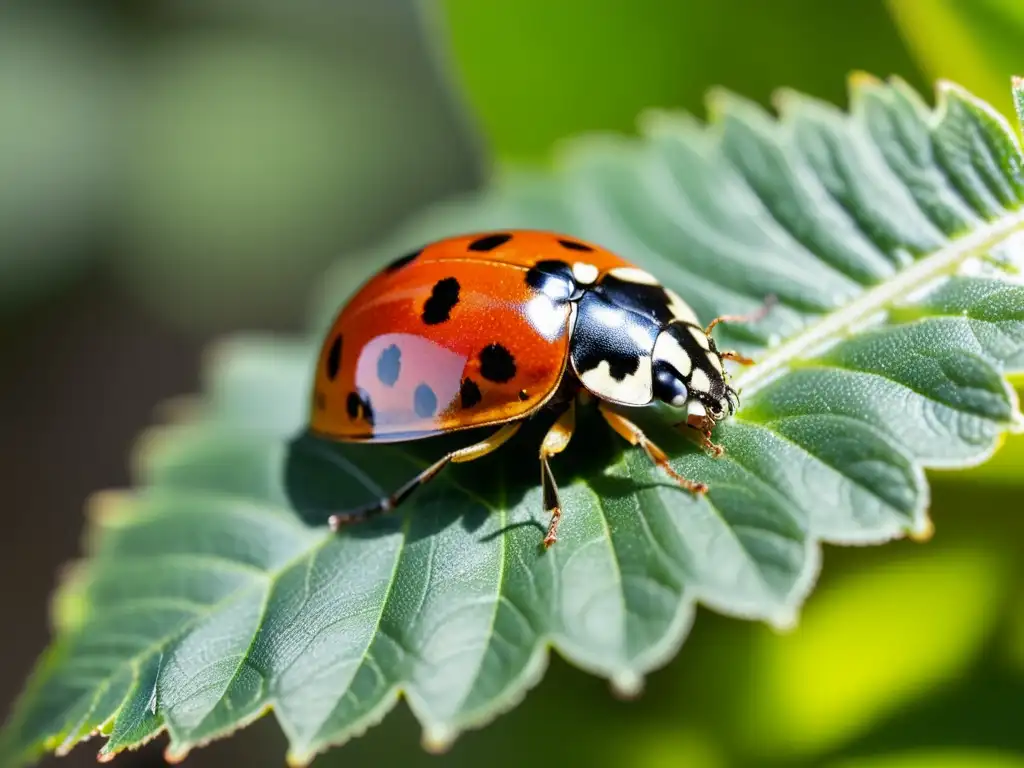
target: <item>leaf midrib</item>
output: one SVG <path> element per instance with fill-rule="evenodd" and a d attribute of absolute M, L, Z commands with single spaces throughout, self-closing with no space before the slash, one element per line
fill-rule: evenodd
<path fill-rule="evenodd" d="M 927 257 L 920 259 L 894 277 L 867 290 L 856 299 L 840 309 L 823 317 L 770 351 L 751 368 L 735 376 L 731 385 L 741 394 L 748 395 L 762 388 L 783 373 L 789 365 L 828 343 L 839 339 L 843 333 L 875 313 L 883 311 L 895 302 L 922 287 L 932 280 L 952 271 L 970 258 L 980 256 L 1016 232 L 1024 231 L 1024 210 L 1017 210 L 981 228 L 953 240 L 945 247 Z"/>

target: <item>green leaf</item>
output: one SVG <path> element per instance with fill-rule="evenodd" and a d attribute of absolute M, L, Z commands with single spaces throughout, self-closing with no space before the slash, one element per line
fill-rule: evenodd
<path fill-rule="evenodd" d="M 156 429 L 138 456 L 139 491 L 106 498 L 92 517 L 87 557 L 56 601 L 56 638 L 6 727 L 2 751 L 20 760 L 68 748 L 96 730 L 108 737 L 101 754 L 107 757 L 168 731 L 175 758 L 272 710 L 289 739 L 291 761 L 301 763 L 373 726 L 403 694 L 423 726 L 425 745 L 437 749 L 516 704 L 544 673 L 549 647 L 628 694 L 640 690 L 644 676 L 678 653 L 699 603 L 730 615 L 790 626 L 816 580 L 822 542 L 867 544 L 929 533 L 927 467 L 957 468 L 984 462 L 1007 432 L 1022 426 L 1017 398 L 1004 376 L 1024 363 L 1024 286 L 1013 276 L 1019 253 L 1012 238 L 1024 228 L 1022 157 L 1017 138 L 1001 116 L 954 85 L 941 84 L 933 111 L 901 82 L 856 77 L 850 114 L 790 92 L 779 96 L 779 120 L 734 95 L 715 93 L 710 128 L 681 115 L 647 114 L 639 140 L 591 137 L 572 144 L 554 173 L 500 178 L 489 193 L 435 208 L 360 261 L 368 271 L 425 238 L 485 227 L 551 227 L 607 244 L 659 275 L 705 318 L 753 309 L 771 292 L 781 303 L 763 324 L 720 326 L 719 341 L 756 356 L 760 363 L 735 375 L 744 407 L 715 431 L 726 455 L 714 460 L 672 429 L 656 408 L 641 420 L 681 474 L 710 483 L 707 497 L 692 498 L 585 411 L 569 451 L 554 461 L 566 510 L 559 543 L 545 553 L 536 450 L 545 423 L 529 424 L 516 441 L 478 462 L 448 468 L 397 512 L 333 536 L 324 525 L 328 512 L 374 499 L 466 436 L 382 446 L 325 444 L 302 433 L 317 335 L 351 289 L 351 264 L 339 268 L 348 279 L 327 282 L 308 338 L 267 342 L 247 338 L 220 349 L 190 422 Z"/>
<path fill-rule="evenodd" d="M 1005 86 L 1006 82 L 1019 68 L 1019 41 L 1024 28 L 1024 8 L 1014 0 L 975 0 L 965 3 L 948 0 L 887 0 L 886 5 L 897 28 L 924 72 L 934 78 L 946 78 L 958 82 L 1000 110 L 1012 110 L 1012 100 Z"/>

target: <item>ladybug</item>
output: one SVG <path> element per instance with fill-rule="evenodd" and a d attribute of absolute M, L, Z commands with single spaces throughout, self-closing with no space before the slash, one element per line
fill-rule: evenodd
<path fill-rule="evenodd" d="M 722 450 L 711 442 L 711 427 L 738 409 L 738 394 L 728 385 L 722 361 L 753 362 L 734 352 L 719 351 L 709 333 L 718 322 L 760 319 L 771 303 L 752 315 L 719 317 L 703 328 L 690 306 L 651 275 L 602 247 L 557 233 L 526 230 L 461 235 L 441 240 L 393 261 L 361 287 L 338 314 L 324 340 L 315 374 L 309 425 L 311 433 L 333 440 L 378 443 L 414 440 L 463 429 L 494 426 L 499 428 L 481 442 L 449 453 L 388 496 L 362 508 L 330 516 L 331 529 L 393 509 L 451 462 L 467 462 L 487 455 L 512 438 L 526 420 L 544 410 L 557 414 L 539 449 L 544 509 L 551 515 L 543 546 L 554 544 L 562 510 L 549 459 L 566 448 L 573 433 L 577 401 L 590 395 L 612 429 L 647 455 L 685 489 L 700 495 L 708 486 L 682 477 L 670 467 L 667 455 L 614 406 L 642 407 L 660 401 L 686 410 L 685 425 L 700 433 L 702 444 L 719 456 Z"/>

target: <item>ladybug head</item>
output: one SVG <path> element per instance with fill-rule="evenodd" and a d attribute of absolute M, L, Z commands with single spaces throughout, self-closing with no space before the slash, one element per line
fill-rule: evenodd
<path fill-rule="evenodd" d="M 689 422 L 714 423 L 732 415 L 739 407 L 738 394 L 727 384 L 720 356 L 711 340 L 695 325 L 683 322 L 674 322 L 665 327 L 659 336 L 654 349 L 653 363 L 654 394 L 656 398 L 676 407 L 687 407 Z"/>

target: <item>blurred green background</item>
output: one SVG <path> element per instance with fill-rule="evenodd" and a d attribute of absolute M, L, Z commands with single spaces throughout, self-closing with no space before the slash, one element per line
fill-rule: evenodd
<path fill-rule="evenodd" d="M 5 631 L 0 639 L 0 705 L 9 706 L 47 637 L 47 600 L 62 564 L 78 554 L 87 494 L 128 482 L 128 449 L 163 399 L 198 389 L 201 351 L 208 342 L 236 329 L 300 333 L 327 267 L 365 274 L 355 255 L 432 201 L 473 191 L 499 168 L 545 164 L 558 140 L 584 131 L 632 131 L 636 114 L 649 107 L 683 108 L 704 117 L 703 94 L 720 84 L 768 105 L 774 88 L 786 85 L 845 106 L 847 73 L 899 74 L 931 100 L 934 77 L 953 78 L 1010 115 L 1009 76 L 1023 73 L 1024 6 L 1015 0 L 556 0 L 96 0 L 86 3 L 11 0 L 0 6 L 0 478 L 7 497 L 0 556 Z M 566 765 L 708 768 L 832 765 L 836 768 L 1024 767 L 1024 596 L 1019 565 L 1024 544 L 1024 445 L 1019 437 L 982 469 L 933 475 L 934 539 L 875 548 L 826 549 L 821 577 L 797 628 L 787 634 L 702 611 L 682 653 L 632 702 L 617 701 L 604 683 L 553 659 L 547 676 L 519 707 L 438 758 L 419 750 L 419 729 L 403 704 L 368 735 L 317 760 L 316 765 Z M 192 754 L 189 766 L 281 765 L 286 745 L 271 717 L 232 738 Z M 130 767 L 162 765 L 160 741 L 115 762 Z M 93 765 L 97 746 L 88 743 L 54 766 Z"/>

